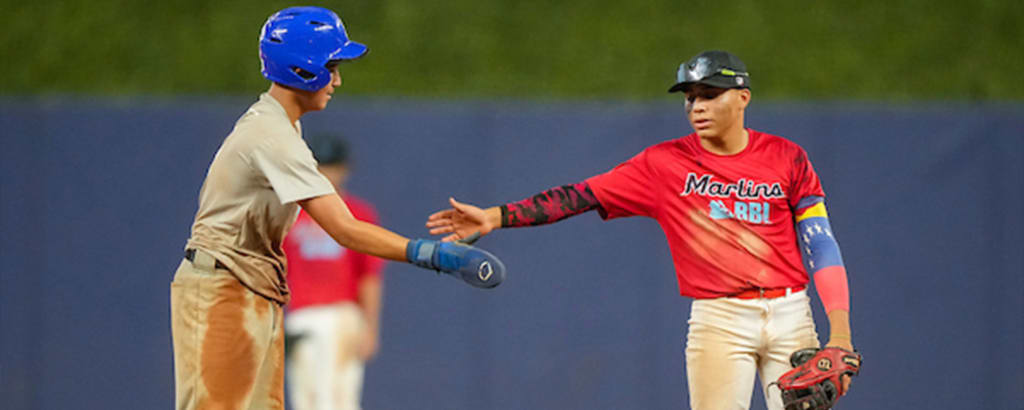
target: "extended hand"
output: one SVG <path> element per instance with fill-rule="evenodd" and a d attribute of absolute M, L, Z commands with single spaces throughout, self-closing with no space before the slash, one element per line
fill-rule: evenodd
<path fill-rule="evenodd" d="M 497 227 L 485 210 L 475 206 L 458 202 L 453 198 L 448 198 L 452 208 L 437 212 L 429 216 L 426 225 L 430 230 L 430 235 L 449 234 L 441 240 L 447 242 L 466 239 L 477 232 L 481 236 L 486 235 Z"/>

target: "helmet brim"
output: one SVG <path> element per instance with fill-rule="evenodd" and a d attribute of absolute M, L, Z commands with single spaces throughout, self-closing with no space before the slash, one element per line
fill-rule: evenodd
<path fill-rule="evenodd" d="M 343 45 L 343 46 L 330 56 L 329 60 L 354 60 L 363 57 L 369 50 L 367 45 L 350 40 Z"/>

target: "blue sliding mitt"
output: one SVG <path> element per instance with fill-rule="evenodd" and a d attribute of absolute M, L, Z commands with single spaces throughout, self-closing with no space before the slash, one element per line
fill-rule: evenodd
<path fill-rule="evenodd" d="M 407 260 L 411 263 L 424 268 L 436 270 L 454 276 L 475 287 L 482 288 L 492 288 L 498 286 L 506 277 L 506 270 L 504 264 L 493 254 L 462 242 L 441 242 L 432 240 L 416 239 L 410 241 L 407 246 L 406 253 Z"/>

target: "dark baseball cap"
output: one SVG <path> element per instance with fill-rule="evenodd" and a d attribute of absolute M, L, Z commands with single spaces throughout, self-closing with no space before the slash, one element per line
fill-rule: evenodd
<path fill-rule="evenodd" d="M 692 84 L 703 84 L 714 87 L 723 88 L 750 88 L 750 77 L 745 65 L 738 57 L 726 51 L 713 50 L 702 52 L 681 65 L 677 72 L 677 83 L 670 88 L 668 92 L 684 91 Z"/>
<path fill-rule="evenodd" d="M 319 165 L 339 164 L 346 165 L 349 161 L 349 150 L 348 145 L 342 137 L 330 134 L 314 134 L 311 136 L 307 137 L 307 143 Z"/>

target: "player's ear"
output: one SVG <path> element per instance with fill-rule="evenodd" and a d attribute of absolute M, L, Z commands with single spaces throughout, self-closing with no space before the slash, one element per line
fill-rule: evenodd
<path fill-rule="evenodd" d="M 745 108 L 749 103 L 751 99 L 751 93 L 749 88 L 744 88 L 742 89 L 737 89 L 738 93 L 737 96 L 741 104 L 741 108 Z"/>

